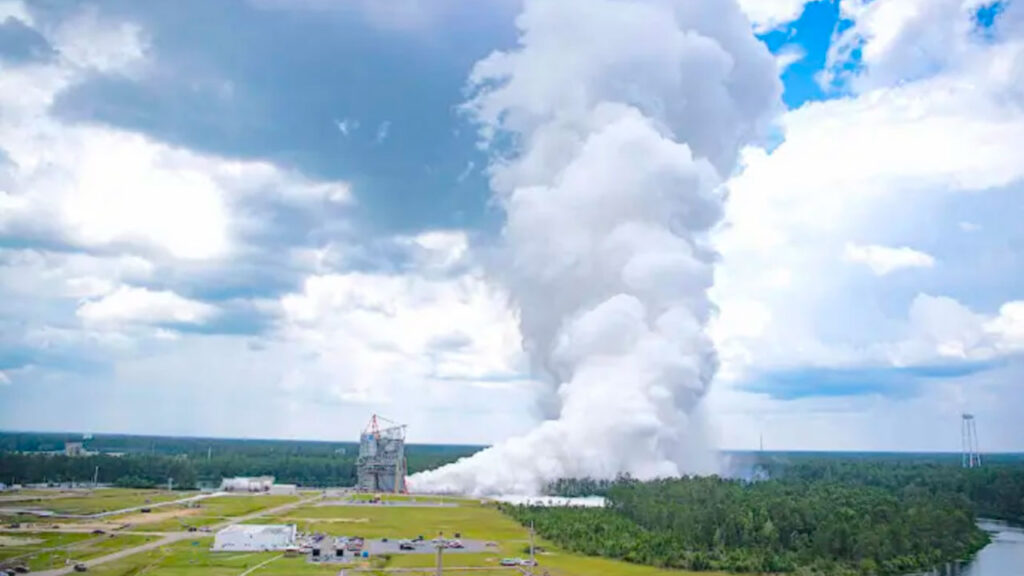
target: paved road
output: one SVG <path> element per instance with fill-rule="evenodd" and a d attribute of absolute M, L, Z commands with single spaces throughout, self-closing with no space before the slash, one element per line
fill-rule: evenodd
<path fill-rule="evenodd" d="M 181 541 L 186 539 L 199 537 L 196 533 L 178 532 L 166 534 L 163 538 L 130 548 L 124 549 L 114 553 L 81 562 L 90 568 Z M 260 517 L 277 515 L 290 509 L 310 503 L 320 499 L 321 495 L 309 498 L 273 508 L 258 511 L 242 516 L 232 518 L 210 526 L 211 530 L 218 530 L 228 525 L 245 522 Z M 33 572 L 37 576 L 58 576 L 73 573 L 73 565 L 64 568 L 45 571 Z"/>

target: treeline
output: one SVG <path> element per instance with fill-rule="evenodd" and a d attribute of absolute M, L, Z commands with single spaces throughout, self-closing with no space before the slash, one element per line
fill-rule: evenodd
<path fill-rule="evenodd" d="M 953 494 L 966 498 L 976 516 L 1024 523 L 1024 463 L 1010 460 L 995 461 L 979 468 L 967 469 L 961 467 L 958 461 L 863 461 L 834 458 L 815 458 L 792 462 L 774 461 L 766 464 L 770 476 L 794 482 L 830 482 L 879 488 L 894 493 L 902 493 L 907 491 L 922 492 L 929 495 Z"/>
<path fill-rule="evenodd" d="M 113 484 L 118 486 L 138 488 L 166 486 L 169 478 L 173 479 L 175 488 L 192 489 L 196 487 L 198 478 L 195 468 L 186 458 L 157 455 L 137 455 L 121 457 L 102 455 L 71 457 L 63 455 L 0 453 L 0 482 L 12 484 L 42 483 L 91 482 L 96 478 L 100 483 Z"/>
<path fill-rule="evenodd" d="M 242 439 L 124 435 L 104 434 L 90 435 L 83 439 L 82 433 L 0 432 L 0 452 L 62 452 L 67 442 L 82 442 L 86 450 L 103 453 L 169 455 L 186 455 L 197 458 L 221 454 L 261 457 L 271 455 L 330 457 L 337 455 L 348 455 L 354 457 L 358 450 L 357 442 L 338 442 L 294 440 Z M 479 451 L 483 446 L 455 445 L 406 444 L 407 455 L 450 455 L 461 456 Z"/>
<path fill-rule="evenodd" d="M 896 574 L 931 568 L 949 561 L 967 558 L 987 543 L 989 537 L 977 527 L 969 501 L 954 493 L 933 494 L 913 489 L 898 493 L 883 488 L 821 480 L 772 480 L 754 483 L 709 477 L 662 480 L 644 483 L 622 478 L 606 489 L 606 508 L 552 508 L 503 505 L 503 509 L 522 523 L 533 523 L 540 535 L 571 551 L 668 568 L 746 572 L 791 572 L 799 570 L 827 574 Z"/>
<path fill-rule="evenodd" d="M 1001 459 L 992 458 L 984 467 L 968 469 L 961 467 L 958 455 L 905 455 L 901 458 L 889 454 L 879 455 L 879 460 L 872 460 L 861 454 L 847 455 L 802 454 L 798 455 L 774 454 L 750 461 L 747 466 L 752 472 L 738 474 L 748 480 L 757 481 L 769 478 L 801 483 L 830 482 L 840 484 L 874 487 L 898 494 L 908 491 L 923 492 L 930 495 L 947 494 L 959 495 L 966 499 L 976 516 L 1024 524 L 1024 460 L 1005 454 Z M 606 496 L 614 481 L 584 478 L 580 479 L 562 479 L 549 483 L 544 490 L 546 495 L 571 497 Z"/>
<path fill-rule="evenodd" d="M 58 453 L 7 450 L 0 452 L 0 483 L 40 483 L 91 482 L 98 470 L 98 482 L 133 487 L 165 486 L 169 477 L 173 479 L 175 488 L 187 489 L 218 484 L 223 477 L 272 475 L 280 482 L 312 487 L 337 486 L 353 486 L 356 481 L 357 446 L 312 442 L 183 439 L 158 439 L 135 436 L 144 440 L 114 442 L 95 439 L 86 441 L 85 448 L 95 454 L 71 457 Z M 435 468 L 474 453 L 478 447 L 411 445 L 406 450 L 409 473 Z M 6 434 L 7 445 L 42 447 L 49 451 L 63 450 L 64 444 L 42 435 L 23 435 L 21 441 L 12 441 L 13 434 Z M 110 450 L 111 445 L 116 447 L 127 450 Z M 139 449 L 148 444 L 149 450 Z"/>
<path fill-rule="evenodd" d="M 578 497 L 599 496 L 604 496 L 614 483 L 614 480 L 601 479 L 597 479 L 589 478 L 568 478 L 558 479 L 547 484 L 543 491 L 545 496 L 553 496 L 574 498 Z"/>

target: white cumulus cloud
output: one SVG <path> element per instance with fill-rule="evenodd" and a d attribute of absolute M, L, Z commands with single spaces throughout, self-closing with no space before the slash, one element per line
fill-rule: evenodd
<path fill-rule="evenodd" d="M 867 265 L 877 276 L 883 276 L 898 270 L 910 268 L 931 268 L 935 263 L 935 259 L 928 254 L 906 247 L 900 247 L 896 248 L 878 245 L 861 245 L 853 243 L 847 243 L 844 252 L 844 257 L 847 261 Z"/>
<path fill-rule="evenodd" d="M 805 7 L 811 0 L 739 0 L 740 7 L 750 20 L 757 31 L 764 32 L 794 21 L 800 17 Z"/>
<path fill-rule="evenodd" d="M 76 315 L 87 323 L 103 324 L 140 323 L 147 324 L 170 323 L 201 324 L 213 317 L 217 312 L 217 308 L 205 303 L 185 298 L 171 291 L 161 290 L 157 291 L 125 285 L 98 299 L 85 301 L 77 308 Z"/>
<path fill-rule="evenodd" d="M 88 248 L 131 245 L 185 259 L 203 260 L 226 256 L 239 248 L 239 238 L 258 224 L 239 216 L 235 205 L 255 196 L 292 204 L 352 204 L 351 186 L 344 182 L 316 182 L 263 161 L 243 161 L 202 154 L 154 140 L 141 134 L 99 125 L 69 124 L 51 114 L 50 106 L 60 94 L 94 74 L 128 73 L 148 61 L 145 35 L 136 24 L 102 19 L 95 10 L 88 9 L 52 29 L 41 29 L 61 55 L 56 61 L 6 68 L 0 78 L 0 147 L 11 162 L 0 170 L 0 232 L 51 236 L 68 243 Z"/>

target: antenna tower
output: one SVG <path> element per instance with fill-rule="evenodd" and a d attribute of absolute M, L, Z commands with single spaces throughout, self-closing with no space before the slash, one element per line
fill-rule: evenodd
<path fill-rule="evenodd" d="M 975 417 L 971 414 L 964 413 L 962 416 L 961 428 L 962 442 L 962 466 L 965 468 L 973 468 L 982 466 L 981 456 L 979 451 Z"/>

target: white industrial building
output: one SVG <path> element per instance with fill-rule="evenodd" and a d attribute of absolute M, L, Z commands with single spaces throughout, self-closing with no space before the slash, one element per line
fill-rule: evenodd
<path fill-rule="evenodd" d="M 260 476 L 258 477 L 244 477 L 226 478 L 222 479 L 220 490 L 230 492 L 269 492 L 271 487 L 274 483 L 274 476 Z"/>
<path fill-rule="evenodd" d="M 213 551 L 264 551 L 283 550 L 296 546 L 296 525 L 255 525 L 237 524 L 228 526 L 216 533 L 213 546 Z"/>

